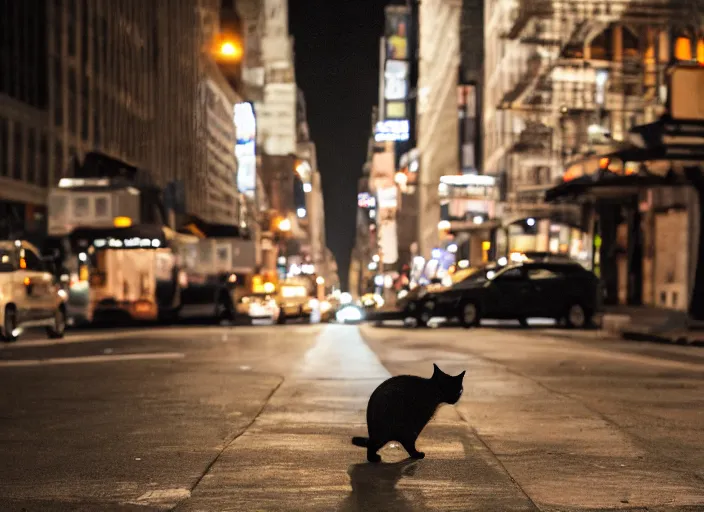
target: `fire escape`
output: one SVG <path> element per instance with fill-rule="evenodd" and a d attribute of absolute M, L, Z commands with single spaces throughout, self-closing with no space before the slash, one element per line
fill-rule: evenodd
<path fill-rule="evenodd" d="M 505 94 L 497 107 L 519 113 L 525 126 L 510 150 L 513 162 L 509 175 L 508 207 L 523 210 L 532 203 L 541 210 L 551 208 L 542 204 L 543 192 L 557 182 L 570 161 L 620 146 L 631 126 L 653 118 L 666 60 L 658 55 L 661 33 L 670 33 L 677 19 L 684 20 L 694 4 L 689 0 L 614 0 L 519 0 L 511 23 L 503 37 L 519 43 L 528 56 L 526 64 L 514 87 Z"/>

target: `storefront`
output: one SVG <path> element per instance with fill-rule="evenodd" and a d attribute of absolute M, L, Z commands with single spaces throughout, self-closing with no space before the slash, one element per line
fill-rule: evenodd
<path fill-rule="evenodd" d="M 662 158 L 668 154 L 666 149 L 654 150 L 631 148 L 601 158 L 601 165 L 597 172 L 576 177 L 566 173 L 566 182 L 547 192 L 547 199 L 553 201 L 580 201 L 590 206 L 590 221 L 593 234 L 593 269 L 602 279 L 605 289 L 605 304 L 610 305 L 643 305 L 689 312 L 694 318 L 704 317 L 701 306 L 695 306 L 704 290 L 695 277 L 704 270 L 700 245 L 702 241 L 699 196 L 704 193 L 704 185 L 697 185 L 697 181 L 702 179 L 702 163 L 704 156 L 670 154 L 674 159 Z"/>

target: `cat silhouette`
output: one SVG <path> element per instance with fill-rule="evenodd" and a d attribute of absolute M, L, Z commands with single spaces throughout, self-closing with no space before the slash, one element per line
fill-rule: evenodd
<path fill-rule="evenodd" d="M 380 462 L 381 458 L 377 452 L 390 441 L 398 441 L 412 458 L 422 459 L 426 455 L 416 449 L 415 444 L 418 437 L 441 404 L 456 404 L 462 395 L 465 371 L 456 376 L 445 374 L 435 363 L 432 377 L 428 379 L 416 376 L 406 375 L 391 377 L 378 386 L 371 395 L 367 408 L 367 424 L 369 437 L 353 437 L 352 442 L 355 446 L 367 448 L 367 458 L 369 462 Z"/>

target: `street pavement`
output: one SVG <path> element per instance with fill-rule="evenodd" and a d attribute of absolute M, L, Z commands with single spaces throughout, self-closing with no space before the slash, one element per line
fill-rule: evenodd
<path fill-rule="evenodd" d="M 143 328 L 72 332 L 63 341 L 28 337 L 0 349 L 0 511 L 178 510 L 183 511 L 588 511 L 704 511 L 704 349 L 605 339 L 595 333 L 552 329 L 406 329 L 395 327 L 320 325 Z M 367 433 L 364 420 L 367 397 L 380 382 L 393 374 L 431 375 L 433 362 L 452 375 L 467 369 L 464 395 L 456 407 L 443 406 L 417 442 L 426 459 L 411 462 L 401 447 L 391 444 L 381 451 L 383 464 L 366 464 L 365 450 L 350 445 L 350 437 Z"/>

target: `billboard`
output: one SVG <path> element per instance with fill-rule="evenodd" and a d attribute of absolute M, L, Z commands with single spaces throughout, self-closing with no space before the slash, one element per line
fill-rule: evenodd
<path fill-rule="evenodd" d="M 376 207 L 376 201 L 375 197 L 367 192 L 358 193 L 358 207 L 365 209 L 372 209 Z"/>
<path fill-rule="evenodd" d="M 296 153 L 296 141 L 297 137 L 296 122 L 296 108 L 297 88 L 295 83 L 270 83 L 265 86 L 264 100 L 258 111 L 258 127 L 259 141 L 268 155 L 277 156 L 284 156 Z"/>
<path fill-rule="evenodd" d="M 409 64 L 407 61 L 393 60 L 387 60 L 385 65 L 384 84 L 384 98 L 389 101 L 400 100 L 405 100 L 408 95 Z"/>
<path fill-rule="evenodd" d="M 256 119 L 251 102 L 244 102 L 235 104 L 234 109 L 234 120 L 236 135 L 235 156 L 238 164 L 237 173 L 237 187 L 240 192 L 246 194 L 251 197 L 254 197 L 256 189 Z"/>
<path fill-rule="evenodd" d="M 386 43 L 386 57 L 390 60 L 408 60 L 409 56 L 408 51 L 408 32 L 410 21 L 409 10 L 402 6 L 391 6 L 386 9 L 385 37 Z"/>
<path fill-rule="evenodd" d="M 379 210 L 384 209 L 391 210 L 396 209 L 398 205 L 397 192 L 397 187 L 391 187 L 379 188 L 377 192 L 377 196 L 378 198 L 377 202 Z"/>
<path fill-rule="evenodd" d="M 379 142 L 394 141 L 405 141 L 409 139 L 410 133 L 410 122 L 406 118 L 401 120 L 390 120 L 378 122 L 375 127 L 375 141 Z"/>
<path fill-rule="evenodd" d="M 395 101 L 393 102 L 387 102 L 385 105 L 385 119 L 407 119 L 408 115 L 405 101 Z"/>

